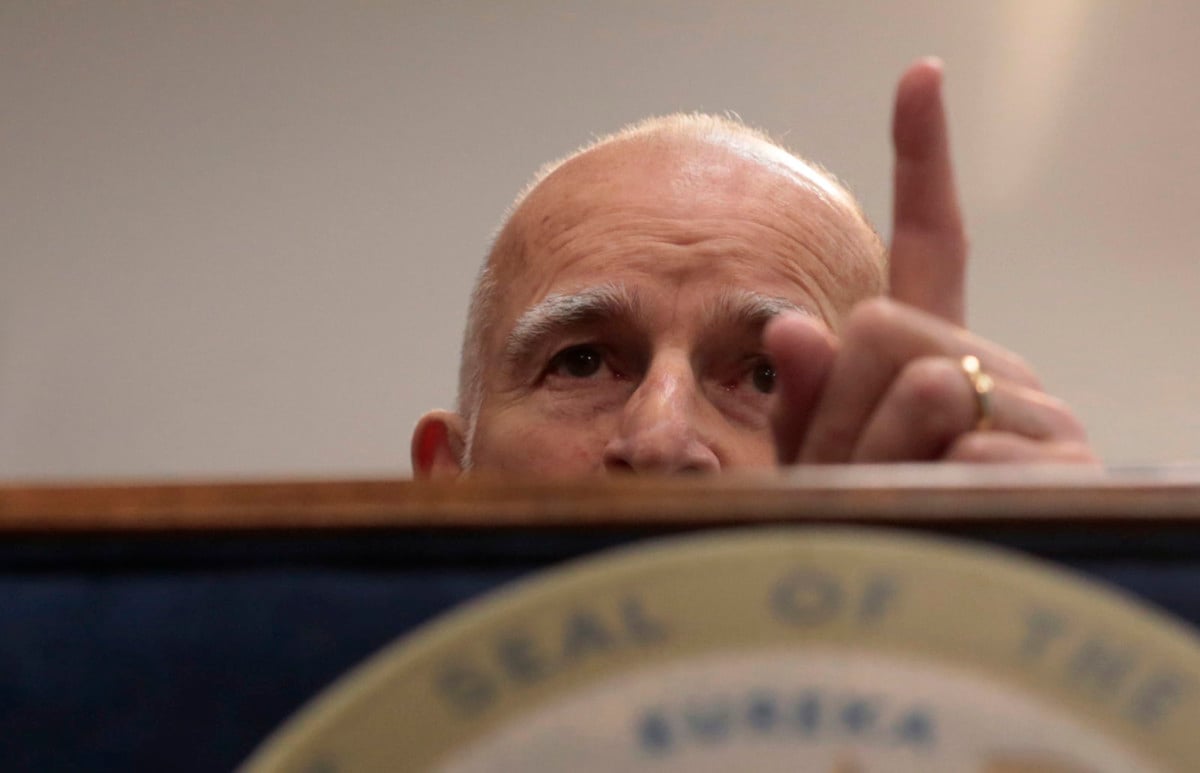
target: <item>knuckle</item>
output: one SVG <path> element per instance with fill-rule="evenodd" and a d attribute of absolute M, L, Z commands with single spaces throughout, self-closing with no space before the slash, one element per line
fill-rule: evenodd
<path fill-rule="evenodd" d="M 944 357 L 926 357 L 911 362 L 903 368 L 892 390 L 896 410 L 900 411 L 912 421 L 924 424 L 928 430 L 939 432 L 959 431 L 970 418 L 964 415 L 963 407 L 969 404 L 961 398 L 965 388 L 965 379 L 955 363 Z"/>

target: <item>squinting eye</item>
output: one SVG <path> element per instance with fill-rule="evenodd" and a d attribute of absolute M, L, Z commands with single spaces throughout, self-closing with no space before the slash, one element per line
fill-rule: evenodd
<path fill-rule="evenodd" d="M 596 347 L 589 345 L 579 345 L 570 347 L 553 356 L 549 364 L 548 372 L 575 378 L 587 378 L 597 374 L 604 362 L 603 355 Z"/>
<path fill-rule="evenodd" d="M 776 374 L 772 364 L 764 360 L 755 365 L 751 375 L 751 379 L 754 386 L 760 393 L 769 394 L 774 390 Z"/>

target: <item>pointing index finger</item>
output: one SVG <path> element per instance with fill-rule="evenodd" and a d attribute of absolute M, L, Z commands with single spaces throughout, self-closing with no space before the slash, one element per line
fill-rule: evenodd
<path fill-rule="evenodd" d="M 960 325 L 965 322 L 965 280 L 967 240 L 956 193 L 941 89 L 942 65 L 939 60 L 930 58 L 917 61 L 906 70 L 898 84 L 892 130 L 895 152 L 893 230 L 889 264 L 890 295 L 895 299 Z"/>

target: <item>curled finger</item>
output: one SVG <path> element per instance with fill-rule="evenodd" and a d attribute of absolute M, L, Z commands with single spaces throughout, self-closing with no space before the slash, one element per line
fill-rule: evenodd
<path fill-rule="evenodd" d="M 1002 379 L 993 381 L 987 394 L 981 395 L 960 361 L 947 357 L 924 357 L 909 363 L 890 386 L 868 422 L 852 455 L 852 462 L 924 461 L 946 458 L 951 448 L 965 435 L 1007 434 L 1043 444 L 1076 442 L 1086 444 L 1082 427 L 1064 403 L 1043 393 Z"/>

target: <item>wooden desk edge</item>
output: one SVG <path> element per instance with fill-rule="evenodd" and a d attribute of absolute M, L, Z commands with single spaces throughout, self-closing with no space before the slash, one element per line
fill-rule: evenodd
<path fill-rule="evenodd" d="M 1023 484 L 981 477 L 965 480 L 919 480 L 903 486 L 890 478 L 875 486 L 824 474 L 797 480 L 795 476 L 734 477 L 693 480 L 584 481 L 568 483 L 477 481 L 444 485 L 395 480 L 278 481 L 0 486 L 0 536 L 36 533 L 233 531 L 284 531 L 322 529 L 635 528 L 666 529 L 764 523 L 853 523 L 949 527 L 1004 525 L 1059 527 L 1074 524 L 1096 528 L 1200 528 L 1200 483 L 1100 477 L 1061 481 L 1042 479 Z"/>

